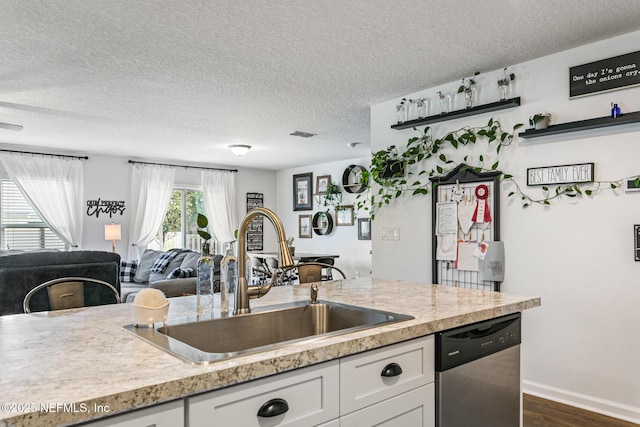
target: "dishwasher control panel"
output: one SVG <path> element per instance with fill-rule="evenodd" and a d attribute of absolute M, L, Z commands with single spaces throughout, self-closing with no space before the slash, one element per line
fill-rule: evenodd
<path fill-rule="evenodd" d="M 521 316 L 519 312 L 509 315 L 441 332 L 436 335 L 436 371 L 443 371 L 513 346 L 520 344 L 521 340 Z"/>

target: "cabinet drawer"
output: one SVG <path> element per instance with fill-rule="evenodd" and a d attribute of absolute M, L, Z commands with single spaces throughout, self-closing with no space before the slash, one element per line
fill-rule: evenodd
<path fill-rule="evenodd" d="M 346 414 L 406 392 L 434 381 L 434 336 L 430 336 L 347 357 L 340 361 L 340 414 Z M 387 377 L 382 375 L 383 370 L 388 369 L 394 375 L 393 370 L 399 367 L 402 373 Z"/>
<path fill-rule="evenodd" d="M 189 427 L 231 426 L 258 427 L 316 425 L 329 421 L 339 416 L 339 363 L 337 360 L 239 385 L 193 397 L 187 399 L 188 423 Z M 278 408 L 275 412 L 279 414 L 285 401 L 288 408 L 285 413 L 269 417 L 259 417 L 258 413 L 263 406 L 271 404 L 272 409 Z"/>
<path fill-rule="evenodd" d="M 175 401 L 111 417 L 86 424 L 85 427 L 180 427 L 184 426 L 184 408 L 183 399 Z"/>
<path fill-rule="evenodd" d="M 367 427 L 371 426 L 382 427 L 435 427 L 435 384 L 431 383 L 385 401 L 360 410 L 342 417 L 340 421 L 340 427 Z"/>

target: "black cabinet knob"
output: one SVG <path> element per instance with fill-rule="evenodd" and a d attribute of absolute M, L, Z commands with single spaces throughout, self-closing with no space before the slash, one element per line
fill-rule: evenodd
<path fill-rule="evenodd" d="M 384 367 L 381 373 L 381 376 L 386 377 L 394 377 L 399 375 L 403 373 L 402 369 L 399 364 L 395 363 L 390 363 Z"/>
<path fill-rule="evenodd" d="M 286 413 L 289 409 L 288 403 L 283 399 L 279 398 L 275 398 L 264 403 L 260 408 L 257 414 L 258 417 L 274 417 Z"/>

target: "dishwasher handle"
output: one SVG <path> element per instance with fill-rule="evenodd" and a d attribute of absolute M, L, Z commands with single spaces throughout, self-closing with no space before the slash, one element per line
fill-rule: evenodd
<path fill-rule="evenodd" d="M 480 325 L 474 329 L 464 330 L 457 333 L 449 334 L 447 337 L 448 340 L 470 340 L 486 338 L 510 327 L 515 322 L 519 322 L 519 318 L 510 318 L 497 323 L 487 324 L 487 323 Z"/>

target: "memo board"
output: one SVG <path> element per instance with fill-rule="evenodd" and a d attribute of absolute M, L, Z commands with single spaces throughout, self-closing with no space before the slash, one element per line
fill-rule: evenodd
<path fill-rule="evenodd" d="M 499 181 L 500 171 L 477 172 L 471 167 L 461 164 L 445 176 L 431 178 L 433 191 L 432 197 L 432 281 L 436 284 L 485 290 L 500 290 L 500 281 L 481 280 L 481 274 L 478 270 L 478 263 L 482 264 L 474 254 L 479 243 L 486 242 L 490 248 L 492 241 L 500 241 L 499 226 L 500 213 L 499 206 Z M 486 201 L 480 209 L 478 202 Z M 471 221 L 472 216 L 477 222 Z"/>

